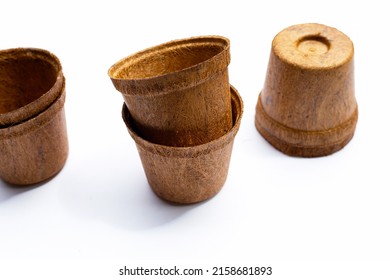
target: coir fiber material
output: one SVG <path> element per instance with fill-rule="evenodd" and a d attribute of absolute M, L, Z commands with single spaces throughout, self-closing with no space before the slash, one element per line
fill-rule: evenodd
<path fill-rule="evenodd" d="M 20 185 L 33 184 L 46 180 L 60 171 L 64 165 L 68 154 L 68 146 L 64 108 L 65 96 L 65 80 L 60 62 L 53 54 L 41 49 L 21 49 L 1 50 L 0 55 L 0 177 L 7 182 Z"/>
<path fill-rule="evenodd" d="M 173 41 L 145 50 L 125 58 L 112 66 L 108 73 L 116 89 L 121 92 L 139 135 L 146 140 L 163 145 L 183 147 L 207 143 L 224 135 L 232 128 L 231 101 L 227 66 L 230 62 L 230 44 L 228 39 L 217 36 L 203 36 Z"/>
<path fill-rule="evenodd" d="M 166 146 L 150 142 L 141 137 L 138 133 L 131 115 L 125 105 L 123 106 L 122 115 L 131 136 L 136 143 L 146 176 L 149 183 L 156 195 L 165 200 L 176 203 L 183 204 L 196 203 L 207 199 L 218 193 L 226 181 L 234 139 L 238 131 L 243 111 L 243 104 L 241 98 L 235 89 L 231 86 L 231 98 L 232 110 L 231 112 L 234 123 L 233 127 L 224 135 L 216 139 L 204 144 L 188 147 L 180 147 Z"/>
<path fill-rule="evenodd" d="M 313 157 L 329 155 L 343 148 L 352 138 L 355 130 L 358 114 L 357 104 L 354 93 L 354 81 L 353 44 L 349 38 L 341 32 L 334 28 L 319 24 L 303 24 L 290 27 L 280 32 L 273 40 L 266 78 L 264 87 L 259 97 L 256 109 L 256 127 L 262 136 L 276 148 L 288 155 L 306 157 Z"/>

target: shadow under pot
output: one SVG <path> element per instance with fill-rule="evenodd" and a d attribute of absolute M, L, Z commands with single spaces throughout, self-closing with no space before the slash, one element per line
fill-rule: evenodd
<path fill-rule="evenodd" d="M 38 183 L 48 179 L 60 171 L 64 165 L 68 155 L 68 145 L 64 107 L 65 97 L 65 80 L 60 62 L 57 57 L 45 50 L 30 48 L 19 48 L 0 51 L 0 178 L 11 184 L 24 185 Z"/>
<path fill-rule="evenodd" d="M 231 86 L 231 98 L 233 126 L 229 131 L 222 136 L 207 143 L 199 145 L 187 147 L 178 147 L 161 145 L 147 140 L 140 136 L 130 113 L 126 106 L 123 106 L 122 115 L 129 133 L 135 142 L 140 156 L 147 179 L 152 189 L 157 196 L 167 201 L 182 204 L 196 203 L 210 198 L 218 193 L 221 189 L 226 181 L 234 139 L 238 131 L 243 112 L 243 104 L 241 98 L 235 89 Z"/>
<path fill-rule="evenodd" d="M 228 76 L 228 65 L 230 61 L 230 43 L 228 39 L 218 36 L 203 36 L 173 41 L 147 49 L 120 60 L 109 69 L 108 73 L 116 89 L 122 93 L 126 105 L 140 136 L 154 143 L 171 146 L 184 147 L 203 144 L 218 138 L 227 133 L 232 127 L 230 86 Z"/>

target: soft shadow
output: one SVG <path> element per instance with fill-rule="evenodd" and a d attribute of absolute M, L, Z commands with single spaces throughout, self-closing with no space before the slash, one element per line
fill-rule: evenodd
<path fill-rule="evenodd" d="M 145 176 L 141 170 L 134 170 L 138 168 L 120 168 L 117 170 L 106 169 L 101 166 L 95 166 L 96 170 L 89 169 L 89 174 L 83 174 L 83 176 L 77 176 L 68 174 L 62 178 L 68 178 L 63 181 L 64 185 L 61 188 L 61 200 L 66 208 L 79 218 L 102 221 L 116 227 L 129 230 L 146 230 L 165 225 L 174 221 L 201 204 L 187 205 L 174 205 L 162 200 L 155 195 L 148 184 Z"/>
<path fill-rule="evenodd" d="M 0 179 L 0 203 L 20 194 L 30 191 L 43 185 L 47 182 L 45 181 L 40 183 L 29 185 L 16 185 L 8 183 Z"/>
<path fill-rule="evenodd" d="M 122 228 L 138 230 L 145 230 L 166 225 L 181 217 L 187 212 L 198 206 L 200 204 L 186 205 L 179 205 L 170 203 L 161 199 L 155 195 L 146 181 L 146 180 L 137 186 L 129 184 L 125 186 L 126 190 L 123 189 L 117 193 L 111 195 L 104 208 L 100 209 L 101 218 L 110 223 Z"/>

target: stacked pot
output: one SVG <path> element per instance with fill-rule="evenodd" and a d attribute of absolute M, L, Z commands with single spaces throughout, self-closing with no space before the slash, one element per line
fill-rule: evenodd
<path fill-rule="evenodd" d="M 148 182 L 156 194 L 163 199 L 177 203 L 194 203 L 210 198 L 220 190 L 226 180 L 234 138 L 238 130 L 243 110 L 243 103 L 237 91 L 229 84 L 228 67 L 230 60 L 230 44 L 228 39 L 218 36 L 204 36 L 173 41 L 147 49 L 120 60 L 109 69 L 108 73 L 116 89 L 121 92 L 125 102 L 122 112 L 123 119 L 131 136 L 136 143 Z"/>
<path fill-rule="evenodd" d="M 30 48 L 19 48 L 0 51 L 0 178 L 11 184 L 24 185 L 37 183 L 46 180 L 60 171 L 64 165 L 68 155 L 68 145 L 64 107 L 65 97 L 65 80 L 60 62 L 57 57 L 45 50 Z"/>

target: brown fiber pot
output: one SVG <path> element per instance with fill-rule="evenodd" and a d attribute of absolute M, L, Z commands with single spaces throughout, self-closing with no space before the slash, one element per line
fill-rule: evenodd
<path fill-rule="evenodd" d="M 37 183 L 46 180 L 60 171 L 64 165 L 68 154 L 68 146 L 64 108 L 65 96 L 65 80 L 59 60 L 52 54 L 45 50 L 37 49 L 18 49 L 0 51 L 0 175 L 1 179 L 13 184 L 24 185 Z"/>
<path fill-rule="evenodd" d="M 353 57 L 354 51 L 353 44 L 349 38 L 341 32 L 334 28 L 319 24 L 300 24 L 288 28 L 280 32 L 273 40 L 266 78 L 264 87 L 259 97 L 256 109 L 256 127 L 262 136 L 276 148 L 288 155 L 306 157 L 313 157 L 329 155 L 343 148 L 352 138 L 355 130 L 358 114 L 358 110 L 354 92 L 354 68 Z"/>
<path fill-rule="evenodd" d="M 231 113 L 234 121 L 233 127 L 224 135 L 207 143 L 195 146 L 187 147 L 178 147 L 166 146 L 150 142 L 139 136 L 133 120 L 126 106 L 123 106 L 122 115 L 131 136 L 136 143 L 146 176 L 149 183 L 156 195 L 165 200 L 176 203 L 185 204 L 200 202 L 209 198 L 218 193 L 226 181 L 234 139 L 238 131 L 243 111 L 243 104 L 241 98 L 235 89 L 231 86 L 231 99 L 232 109 Z"/>
<path fill-rule="evenodd" d="M 230 44 L 227 38 L 216 36 L 204 36 L 173 41 L 147 49 L 120 60 L 109 69 L 108 73 L 116 89 L 121 92 L 140 136 L 154 143 L 171 146 L 191 146 L 207 143 L 224 135 L 232 128 L 231 103 L 228 74 L 228 65 L 230 61 Z"/>

